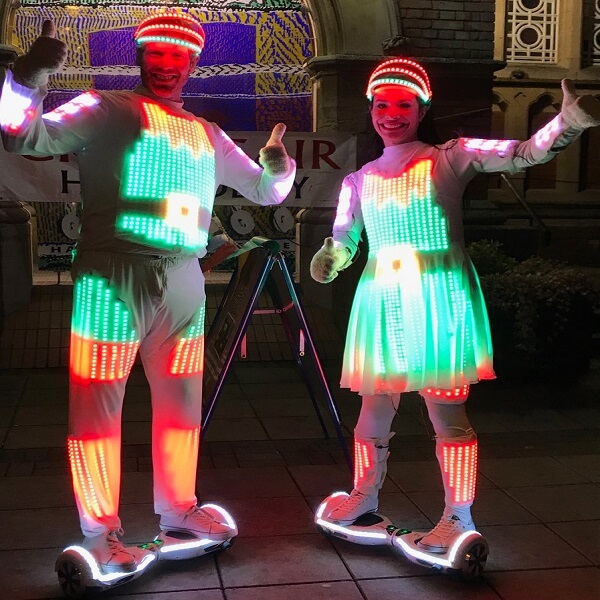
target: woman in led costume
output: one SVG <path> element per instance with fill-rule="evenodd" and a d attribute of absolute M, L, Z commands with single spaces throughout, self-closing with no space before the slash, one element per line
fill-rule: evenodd
<path fill-rule="evenodd" d="M 418 543 L 425 552 L 444 553 L 461 532 L 475 529 L 470 510 L 475 494 L 477 463 L 477 438 L 464 410 L 471 383 L 494 378 L 491 337 L 487 313 L 478 278 L 465 249 L 462 222 L 462 196 L 467 183 L 479 172 L 505 171 L 515 173 L 527 167 L 547 162 L 588 128 L 600 124 L 600 103 L 591 96 L 577 97 L 572 82 L 564 80 L 562 112 L 527 141 L 459 138 L 437 146 L 421 141 L 432 92 L 426 70 L 415 61 L 396 57 L 381 63 L 371 74 L 367 90 L 373 126 L 385 145 L 382 156 L 346 177 L 342 185 L 332 237 L 327 238 L 311 262 L 311 274 L 315 280 L 327 284 L 352 263 L 364 228 L 368 239 L 369 253 L 351 308 L 340 384 L 362 395 L 362 407 L 355 430 L 354 489 L 344 502 L 336 504 L 322 519 L 348 527 L 360 516 L 378 509 L 378 494 L 385 477 L 392 422 L 398 408 L 401 392 L 418 391 L 424 398 L 435 433 L 436 447 L 445 493 L 445 507 L 440 522 Z"/>
<path fill-rule="evenodd" d="M 69 455 L 75 496 L 86 550 L 105 573 L 133 572 L 149 550 L 122 545 L 119 512 L 121 432 L 121 412 L 127 379 L 138 351 L 150 384 L 153 410 L 152 443 L 155 512 L 160 516 L 160 528 L 219 543 L 236 534 L 235 524 L 197 506 L 195 487 L 201 421 L 205 291 L 198 258 L 204 256 L 215 194 L 219 185 L 231 186 L 258 205 L 281 204 L 292 187 L 296 167 L 280 141 L 286 127 L 279 123 L 260 155 L 261 169 L 217 126 L 182 109 L 181 93 L 206 42 L 201 22 L 185 12 L 167 11 L 149 15 L 134 32 L 142 85 L 132 91 L 101 92 L 90 90 L 42 117 L 42 103 L 49 74 L 59 71 L 65 59 L 66 45 L 55 37 L 53 22 L 45 21 L 41 35 L 6 75 L 0 103 L 0 122 L 5 149 L 16 153 L 43 156 L 76 152 L 79 161 L 83 207 L 81 233 L 73 266 L 74 300 L 70 354 Z"/>

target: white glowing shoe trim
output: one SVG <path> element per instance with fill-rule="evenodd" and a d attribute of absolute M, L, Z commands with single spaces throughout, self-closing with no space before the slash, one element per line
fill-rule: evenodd
<path fill-rule="evenodd" d="M 123 571 L 106 574 L 102 573 L 98 564 L 91 553 L 86 549 L 80 546 L 75 545 L 65 548 L 64 553 L 71 551 L 79 554 L 88 566 L 91 572 L 93 580 L 102 583 L 108 584 L 129 575 L 135 574 L 146 569 L 149 564 L 153 562 L 158 557 L 153 553 L 145 556 L 136 567 L 135 571 Z"/>
<path fill-rule="evenodd" d="M 446 559 L 433 556 L 431 554 L 418 550 L 411 546 L 399 535 L 395 538 L 403 551 L 416 559 L 445 567 L 452 568 L 459 548 L 464 540 L 469 536 L 475 534 L 480 537 L 482 535 L 475 530 L 469 530 L 462 533 L 448 550 L 447 558 Z"/>
<path fill-rule="evenodd" d="M 329 496 L 320 504 L 318 508 L 315 516 L 317 521 L 320 520 L 326 507 L 328 506 L 330 500 L 337 497 L 342 496 L 350 496 L 347 492 L 342 491 L 338 491 L 333 493 Z"/>
<path fill-rule="evenodd" d="M 317 517 L 316 523 L 321 526 L 329 530 L 338 532 L 350 536 L 374 539 L 387 539 L 388 535 L 382 533 L 363 531 L 356 530 L 333 523 Z"/>
<path fill-rule="evenodd" d="M 220 514 L 223 518 L 225 522 L 229 527 L 237 532 L 237 525 L 235 521 L 230 513 L 220 506 L 212 503 L 208 503 L 200 506 L 200 508 L 207 509 L 211 509 L 215 511 Z"/>

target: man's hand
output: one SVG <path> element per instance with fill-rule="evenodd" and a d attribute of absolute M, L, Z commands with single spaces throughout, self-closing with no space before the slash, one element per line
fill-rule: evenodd
<path fill-rule="evenodd" d="M 328 283 L 337 277 L 339 269 L 348 261 L 349 255 L 348 250 L 340 245 L 336 245 L 332 237 L 325 238 L 323 247 L 315 254 L 310 264 L 310 272 L 313 279 L 318 282 L 323 283 Z"/>
<path fill-rule="evenodd" d="M 57 39 L 54 23 L 50 20 L 45 20 L 42 26 L 41 35 L 36 39 L 27 53 L 16 58 L 12 71 L 16 82 L 31 88 L 37 88 L 47 85 L 48 76 L 60 70 L 66 59 L 67 49 L 65 43 Z"/>
<path fill-rule="evenodd" d="M 574 84 L 570 79 L 563 79 L 561 83 L 563 94 L 563 100 L 561 110 L 561 118 L 567 126 L 579 129 L 584 129 L 600 125 L 600 103 L 594 96 L 587 94 L 581 96 L 577 96 Z"/>
<path fill-rule="evenodd" d="M 279 175 L 287 173 L 290 168 L 290 160 L 282 141 L 283 136 L 286 130 L 286 126 L 282 123 L 278 123 L 274 128 L 269 139 L 266 144 L 259 152 L 259 161 L 265 170 L 270 175 Z"/>

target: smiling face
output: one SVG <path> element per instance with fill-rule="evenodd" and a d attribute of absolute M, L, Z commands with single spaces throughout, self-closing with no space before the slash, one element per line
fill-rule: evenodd
<path fill-rule="evenodd" d="M 418 140 L 417 133 L 420 122 L 427 110 L 417 99 L 416 95 L 406 87 L 395 85 L 378 87 L 373 97 L 371 112 L 373 126 L 382 139 L 386 147 Z"/>
<path fill-rule="evenodd" d="M 196 66 L 197 56 L 193 55 L 189 50 L 176 44 L 159 42 L 148 42 L 143 46 L 138 57 L 138 63 L 141 68 L 141 76 L 144 86 L 155 95 L 162 98 L 177 101 L 181 99 L 181 93 L 190 75 Z"/>

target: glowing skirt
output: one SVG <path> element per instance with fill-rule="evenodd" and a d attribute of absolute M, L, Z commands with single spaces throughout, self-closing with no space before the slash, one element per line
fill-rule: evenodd
<path fill-rule="evenodd" d="M 397 246 L 382 250 L 376 255 L 370 255 L 356 290 L 348 326 L 341 380 L 341 386 L 365 395 L 403 392 L 427 388 L 452 389 L 484 379 L 494 379 L 492 348 L 489 322 L 478 277 L 467 254 L 460 248 L 452 251 L 417 255 L 409 247 Z"/>

